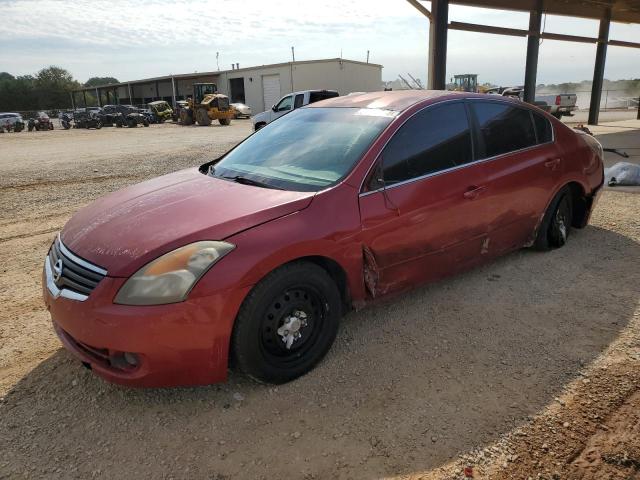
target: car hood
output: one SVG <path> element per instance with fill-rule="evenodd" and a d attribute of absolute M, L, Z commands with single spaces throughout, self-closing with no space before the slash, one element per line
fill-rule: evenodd
<path fill-rule="evenodd" d="M 306 208 L 314 196 L 314 192 L 294 192 L 263 188 L 213 178 L 203 174 L 195 167 L 153 179 L 112 193 L 81 209 L 65 226 L 60 236 L 66 247 L 77 255 L 107 270 L 109 276 L 128 277 L 145 264 L 163 254 L 186 244 L 201 240 L 222 240 L 241 231 Z"/>

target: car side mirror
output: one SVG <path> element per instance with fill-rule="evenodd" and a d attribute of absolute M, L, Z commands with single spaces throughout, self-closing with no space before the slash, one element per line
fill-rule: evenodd
<path fill-rule="evenodd" d="M 273 105 L 272 107 L 272 111 L 277 112 L 277 108 L 276 105 Z"/>

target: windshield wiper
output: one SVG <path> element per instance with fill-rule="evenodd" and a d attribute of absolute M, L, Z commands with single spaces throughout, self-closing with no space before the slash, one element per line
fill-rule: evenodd
<path fill-rule="evenodd" d="M 269 184 L 238 175 L 239 176 L 231 176 L 233 177 L 225 176 L 220 177 L 234 182 L 242 184 L 260 187 L 264 188 L 268 188 L 282 190 L 284 189 Z"/>

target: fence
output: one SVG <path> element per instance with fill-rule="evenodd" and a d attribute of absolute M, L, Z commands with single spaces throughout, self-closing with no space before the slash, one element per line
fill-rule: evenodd
<path fill-rule="evenodd" d="M 600 111 L 612 110 L 637 109 L 638 107 L 640 93 L 632 94 L 627 90 L 603 89 L 601 98 L 600 107 Z M 590 104 L 591 90 L 582 90 L 569 92 L 565 91 L 560 92 L 558 91 L 552 92 L 541 90 L 536 93 L 540 95 L 554 95 L 570 93 L 577 94 L 577 100 L 576 104 L 579 110 L 588 110 Z"/>

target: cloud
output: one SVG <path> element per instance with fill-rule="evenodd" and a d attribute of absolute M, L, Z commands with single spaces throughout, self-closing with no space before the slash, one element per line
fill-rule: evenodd
<path fill-rule="evenodd" d="M 79 79 L 108 75 L 127 80 L 177 73 L 216 70 L 216 52 L 220 53 L 220 69 L 228 69 L 233 61 L 245 66 L 282 62 L 290 60 L 290 48 L 294 45 L 299 60 L 342 56 L 363 61 L 369 49 L 371 61 L 385 65 L 382 78 L 393 79 L 408 72 L 425 80 L 427 67 L 428 21 L 404 0 L 327 0 L 320 2 L 303 2 L 299 0 L 147 0 L 132 1 L 118 0 L 0 0 L 2 8 L 0 68 L 15 74 L 32 73 L 49 64 L 56 64 L 68 69 Z M 477 72 L 482 80 L 501 84 L 522 83 L 526 43 L 523 39 L 452 31 L 449 37 L 449 73 Z M 584 45 L 545 42 L 542 47 L 539 79 L 544 82 L 589 79 L 594 57 Z M 464 7 L 452 4 L 450 11 L 451 20 L 521 28 L 528 28 L 528 14 Z M 610 49 L 606 74 L 612 77 L 629 77 L 638 74 L 630 68 L 637 63 L 636 51 Z M 546 21 L 547 30 L 582 35 L 596 35 L 598 22 L 549 16 Z M 620 28 L 614 25 L 612 32 L 619 28 L 621 39 L 634 39 L 640 31 L 638 26 Z"/>

